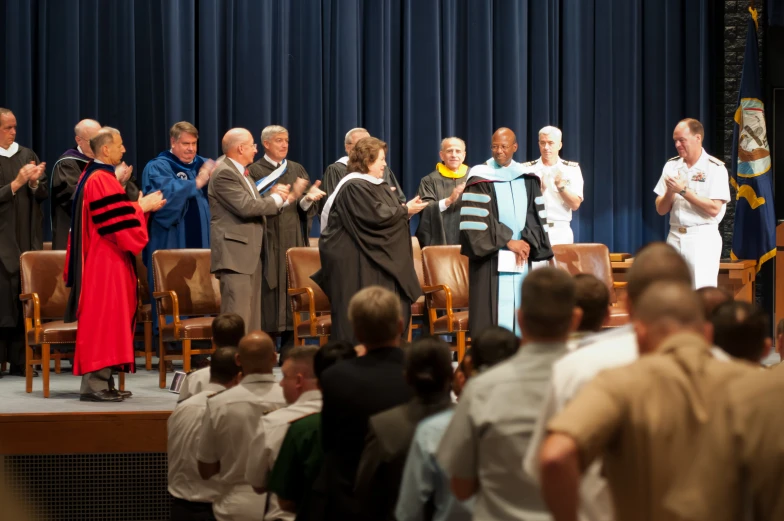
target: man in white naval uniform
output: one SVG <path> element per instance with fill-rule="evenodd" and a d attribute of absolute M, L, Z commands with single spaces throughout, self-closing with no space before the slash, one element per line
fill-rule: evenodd
<path fill-rule="evenodd" d="M 717 226 L 724 216 L 730 196 L 728 174 L 723 162 L 708 154 L 702 147 L 704 132 L 703 125 L 695 119 L 687 118 L 677 124 L 672 135 L 678 155 L 665 164 L 661 177 L 654 190 L 656 194 L 656 210 L 661 216 L 670 213 L 670 230 L 666 241 L 677 249 L 685 259 L 692 271 L 695 287 L 717 286 L 717 282 L 722 248 L 722 239 Z"/>
<path fill-rule="evenodd" d="M 562 130 L 552 126 L 546 126 L 539 131 L 539 139 L 538 143 L 541 155 L 539 159 L 522 164 L 525 171 L 533 171 L 541 180 L 545 209 L 547 213 L 547 221 L 546 228 L 548 232 L 551 245 L 570 244 L 574 243 L 574 236 L 571 228 L 572 212 L 579 208 L 584 199 L 583 192 L 584 183 L 581 171 L 577 162 L 564 160 L 559 157 L 559 152 L 562 147 Z"/>

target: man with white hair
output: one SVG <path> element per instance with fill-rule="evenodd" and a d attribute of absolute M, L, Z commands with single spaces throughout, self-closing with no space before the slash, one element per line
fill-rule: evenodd
<path fill-rule="evenodd" d="M 369 132 L 363 128 L 358 127 L 350 130 L 346 134 L 344 142 L 346 155 L 340 158 L 334 163 L 328 166 L 323 175 L 323 183 L 322 188 L 325 192 L 325 196 L 321 202 L 324 203 L 335 189 L 340 181 L 347 173 L 348 156 L 358 141 L 364 138 L 370 137 Z M 402 204 L 406 204 L 406 198 L 394 174 L 387 165 L 385 168 L 383 177 Z"/>
<path fill-rule="evenodd" d="M 233 128 L 225 134 L 222 141 L 222 149 L 225 156 L 218 164 L 213 172 L 208 188 L 211 219 L 210 233 L 211 241 L 211 270 L 220 281 L 221 313 L 236 313 L 243 319 L 247 332 L 261 329 L 261 300 L 257 289 L 261 287 L 262 265 L 261 253 L 267 216 L 275 216 L 287 201 L 290 205 L 301 197 L 307 182 L 299 179 L 288 185 L 275 183 L 263 198 L 251 180 L 247 166 L 252 163 L 256 153 L 257 146 L 250 132 L 242 128 Z"/>
<path fill-rule="evenodd" d="M 267 219 L 262 255 L 264 260 L 261 286 L 262 310 L 262 330 L 271 335 L 280 334 L 282 351 L 284 346 L 288 350 L 293 344 L 293 329 L 290 304 L 287 291 L 286 253 L 289 248 L 307 246 L 311 222 L 318 209 L 319 204 L 314 204 L 324 196 L 324 192 L 319 189 L 320 181 L 316 181 L 312 187 L 298 199 L 297 204 L 284 204 L 279 213 Z M 264 156 L 248 167 L 250 177 L 257 186 L 262 197 L 266 196 L 267 191 L 276 184 L 290 185 L 299 180 L 310 183 L 309 175 L 301 164 L 287 159 L 289 147 L 289 133 L 283 126 L 271 125 L 262 130 L 261 139 L 264 150 Z"/>
<path fill-rule="evenodd" d="M 583 200 L 583 189 L 584 183 L 580 168 L 577 162 L 560 159 L 559 152 L 562 147 L 562 131 L 554 126 L 546 126 L 539 131 L 539 139 L 538 143 L 541 155 L 539 159 L 523 164 L 524 169 L 531 169 L 540 178 L 547 218 L 546 230 L 548 231 L 551 245 L 564 244 L 572 244 L 575 239 L 570 225 L 572 218 L 572 212 L 578 210 Z"/>
<path fill-rule="evenodd" d="M 452 245 L 459 244 L 459 233 L 460 215 L 456 204 L 464 190 L 466 177 L 470 168 L 463 163 L 466 155 L 466 145 L 462 139 L 455 137 L 448 137 L 442 141 L 440 154 L 441 162 L 437 163 L 436 169 L 421 180 L 418 193 L 423 202 L 428 202 L 428 207 L 422 212 L 417 230 L 416 235 L 422 247 L 434 245 Z"/>

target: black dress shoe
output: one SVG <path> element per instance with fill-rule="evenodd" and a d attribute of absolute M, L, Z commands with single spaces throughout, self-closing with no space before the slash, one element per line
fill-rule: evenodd
<path fill-rule="evenodd" d="M 114 394 L 107 390 L 103 390 L 98 392 L 81 394 L 80 397 L 80 401 L 99 402 L 120 402 L 124 400 L 119 396 Z"/>
<path fill-rule="evenodd" d="M 123 399 L 129 398 L 133 396 L 133 393 L 130 391 L 125 391 L 117 389 L 110 389 L 108 392 L 113 395 L 118 396 Z"/>
<path fill-rule="evenodd" d="M 11 365 L 8 374 L 12 376 L 26 377 L 24 366 L 19 366 Z M 38 377 L 39 373 L 35 370 L 31 369 L 33 377 Z"/>

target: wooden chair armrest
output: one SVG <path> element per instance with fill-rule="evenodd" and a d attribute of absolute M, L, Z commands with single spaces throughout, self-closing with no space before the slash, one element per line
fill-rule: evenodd
<path fill-rule="evenodd" d="M 152 296 L 156 301 L 160 301 L 166 298 L 170 299 L 172 303 L 172 312 L 171 314 L 173 318 L 175 333 L 179 330 L 180 324 L 180 318 L 178 298 L 175 291 L 161 291 L 159 292 L 153 292 Z M 157 307 L 158 312 L 159 326 L 162 328 L 165 324 L 165 315 L 161 312 L 162 308 L 159 304 Z"/>
<path fill-rule="evenodd" d="M 316 325 L 315 297 L 313 289 L 309 287 L 305 287 L 301 288 L 290 288 L 287 290 L 289 296 L 293 296 L 303 294 L 308 294 L 308 312 L 310 324 L 310 330 L 311 336 L 317 336 Z"/>
<path fill-rule="evenodd" d="M 450 320 L 453 313 L 452 304 L 452 294 L 451 290 L 448 285 L 442 285 L 424 286 L 420 289 L 427 295 L 431 293 L 442 291 L 445 293 L 446 303 L 445 307 L 448 315 L 450 315 Z"/>
<path fill-rule="evenodd" d="M 38 328 L 41 326 L 40 311 L 40 301 L 39 297 L 37 293 L 28 293 L 26 294 L 20 294 L 19 298 L 21 302 L 25 302 L 29 300 L 33 300 L 33 324 L 34 328 Z"/>
<path fill-rule="evenodd" d="M 611 253 L 609 254 L 610 258 L 610 262 L 623 262 L 630 258 L 631 258 L 631 254 L 627 253 Z"/>
<path fill-rule="evenodd" d="M 619 288 L 623 288 L 627 287 L 628 283 L 629 282 L 615 282 L 614 280 L 613 284 L 613 288 L 615 289 Z"/>

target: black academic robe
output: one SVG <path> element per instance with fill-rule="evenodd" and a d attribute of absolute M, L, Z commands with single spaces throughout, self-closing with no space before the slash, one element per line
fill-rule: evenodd
<path fill-rule="evenodd" d="M 461 178 L 446 178 L 437 171 L 434 171 L 421 180 L 418 193 L 423 202 L 428 202 L 428 206 L 420 213 L 420 218 L 416 233 L 421 247 L 437 245 L 454 245 L 459 244 L 459 229 L 460 217 L 458 204 L 453 204 L 443 212 L 440 211 L 439 201 L 448 198 L 457 186 L 466 182 L 467 175 Z"/>
<path fill-rule="evenodd" d="M 43 217 L 41 204 L 48 196 L 48 181 L 45 174 L 39 178 L 38 188 L 34 191 L 26 184 L 13 194 L 11 190 L 11 183 L 16 177 L 23 166 L 31 162 L 40 163 L 39 159 L 33 151 L 25 147 L 19 146 L 18 152 L 9 158 L 0 156 L 0 261 L 2 265 L 0 272 L 0 327 L 19 327 L 20 323 L 19 309 L 20 305 L 19 296 L 20 290 L 19 271 L 20 255 L 26 251 L 41 250 L 43 246 Z"/>
<path fill-rule="evenodd" d="M 286 252 L 289 248 L 307 246 L 310 224 L 318 209 L 318 204 L 313 202 L 306 212 L 301 208 L 300 199 L 297 203 L 286 206 L 278 215 L 267 218 L 262 250 L 262 268 L 263 272 L 261 293 L 262 303 L 262 329 L 267 332 L 277 332 L 292 330 L 291 308 L 287 291 Z M 303 166 L 287 159 L 287 170 L 275 183 L 293 185 L 297 178 L 310 179 Z M 276 168 L 263 157 L 248 167 L 250 176 L 255 182 L 270 175 Z"/>
<path fill-rule="evenodd" d="M 347 174 L 347 166 L 339 162 L 335 162 L 327 167 L 323 176 L 321 188 L 326 194 L 320 201 L 322 210 L 328 198 L 332 194 L 342 178 Z M 406 202 L 405 196 L 394 174 L 388 166 L 384 169 L 383 179 L 392 188 L 398 200 L 403 204 Z"/>
<path fill-rule="evenodd" d="M 486 217 L 469 216 L 466 220 L 484 223 L 488 226 L 487 230 L 460 230 L 461 254 L 469 258 L 469 328 L 474 338 L 487 327 L 498 324 L 498 253 L 512 238 L 512 230 L 499 221 L 499 214 L 492 182 L 488 182 L 482 178 L 475 176 L 468 181 L 464 194 L 479 194 L 489 196 L 490 200 L 486 203 L 467 201 L 461 196 L 460 207 L 474 207 L 489 211 Z M 526 224 L 520 238 L 530 245 L 529 261 L 541 261 L 550 259 L 553 255 L 547 234 L 544 228 L 545 221 L 541 218 L 539 212 L 544 210 L 544 206 L 535 202 L 541 195 L 539 180 L 535 175 L 525 175 L 525 184 L 528 197 Z"/>
<path fill-rule="evenodd" d="M 413 262 L 412 248 L 406 207 L 401 204 L 385 182 L 377 185 L 362 179 L 354 179 L 345 183 L 335 198 L 330 209 L 328 225 L 322 233 L 319 243 L 321 270 L 311 277 L 330 298 L 332 323 L 330 339 L 357 342 L 348 319 L 348 303 L 355 293 L 367 286 L 378 285 L 393 291 L 400 296 L 405 325 L 407 326 L 410 312 L 410 304 L 422 295 Z"/>
<path fill-rule="evenodd" d="M 63 250 L 67 248 L 68 238 L 71 222 L 71 215 L 73 200 L 73 195 L 82 172 L 91 159 L 75 149 L 69 149 L 56 162 L 52 171 L 51 190 L 52 250 Z"/>

